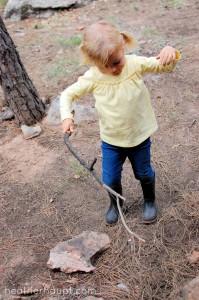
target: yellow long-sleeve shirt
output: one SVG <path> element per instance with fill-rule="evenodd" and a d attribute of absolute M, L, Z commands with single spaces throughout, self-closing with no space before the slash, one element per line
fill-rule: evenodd
<path fill-rule="evenodd" d="M 154 57 L 149 58 L 133 55 L 125 55 L 126 62 L 121 74 L 117 76 L 103 74 L 95 67 L 91 67 L 83 76 L 79 77 L 78 81 L 62 92 L 60 100 L 60 104 L 61 120 L 68 118 L 74 119 L 71 112 L 72 102 L 73 100 L 82 96 L 91 91 L 96 101 L 95 106 L 99 116 L 100 134 L 101 139 L 106 142 L 113 145 L 123 147 L 133 147 L 140 144 L 154 133 L 157 128 L 157 122 L 151 105 L 149 93 L 145 85 L 142 77 L 145 72 L 171 72 L 175 67 L 177 61 L 180 57 L 179 52 L 176 52 L 176 60 L 167 66 L 160 65 L 158 60 Z"/>

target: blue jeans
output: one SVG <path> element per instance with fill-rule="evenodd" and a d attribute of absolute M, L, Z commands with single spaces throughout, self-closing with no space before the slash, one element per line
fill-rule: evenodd
<path fill-rule="evenodd" d="M 123 165 L 127 157 L 130 161 L 136 179 L 147 183 L 152 180 L 155 176 L 155 172 L 151 166 L 150 157 L 150 150 L 151 142 L 149 138 L 137 146 L 128 148 L 125 148 L 111 145 L 107 143 L 102 141 L 101 147 L 102 149 L 102 179 L 105 184 L 111 188 L 116 191 L 121 192 L 121 179 L 122 175 Z"/>

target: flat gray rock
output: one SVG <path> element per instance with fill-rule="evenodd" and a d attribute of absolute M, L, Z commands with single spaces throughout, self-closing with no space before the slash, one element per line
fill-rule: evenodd
<path fill-rule="evenodd" d="M 56 245 L 50 252 L 50 257 L 47 264 L 49 268 L 54 269 L 59 269 L 63 272 L 68 273 L 76 272 L 78 271 L 89 272 L 95 269 L 90 260 L 96 255 L 109 248 L 110 246 L 110 240 L 107 234 L 90 231 L 84 231 L 79 235 L 74 238 L 69 240 L 65 242 L 62 242 Z"/>
<path fill-rule="evenodd" d="M 81 123 L 85 121 L 89 121 L 93 120 L 97 118 L 97 114 L 96 109 L 89 106 L 76 104 L 74 101 L 72 106 L 73 110 L 74 108 L 75 114 L 74 120 L 76 124 L 77 124 Z M 57 98 L 53 100 L 45 118 L 44 117 L 43 123 L 49 125 L 59 125 L 61 124 L 60 107 L 60 97 L 58 96 Z"/>
<path fill-rule="evenodd" d="M 4 111 L 0 113 L 0 120 L 4 121 L 9 120 L 15 117 L 14 116 L 14 115 L 12 110 L 8 107 L 4 110 Z"/>
<path fill-rule="evenodd" d="M 40 126 L 39 125 L 33 126 L 35 127 L 31 126 L 21 125 L 21 129 L 24 137 L 26 139 L 28 139 L 38 136 L 41 132 L 42 131 Z"/>
<path fill-rule="evenodd" d="M 80 7 L 86 5 L 90 3 L 95 0 L 9 0 L 5 8 L 4 13 L 4 18 L 11 18 L 17 20 L 28 18 L 30 16 L 37 16 L 37 14 L 41 17 L 42 11 L 44 14 L 44 18 L 47 11 L 48 10 L 65 9 L 74 7 Z"/>

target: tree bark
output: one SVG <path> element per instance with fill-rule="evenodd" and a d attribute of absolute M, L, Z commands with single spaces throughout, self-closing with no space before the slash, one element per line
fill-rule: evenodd
<path fill-rule="evenodd" d="M 41 120 L 44 115 L 45 111 L 45 107 L 39 96 L 37 91 L 27 73 L 22 63 L 18 53 L 14 44 L 5 26 L 1 17 L 0 18 L 0 83 L 2 87 L 4 93 L 5 99 L 9 106 L 13 111 L 18 125 L 24 124 L 28 126 L 32 125 L 36 123 Z"/>

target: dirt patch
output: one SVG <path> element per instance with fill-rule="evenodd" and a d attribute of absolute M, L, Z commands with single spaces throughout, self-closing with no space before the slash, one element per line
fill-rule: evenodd
<path fill-rule="evenodd" d="M 42 169 L 42 174 L 52 167 L 51 165 L 58 155 L 56 152 L 38 145 L 37 140 L 24 140 L 23 135 L 19 135 L 12 139 L 10 143 L 6 143 L 1 146 L 0 156 L 1 154 L 3 158 L 2 167 L 2 172 L 6 172 L 8 179 L 7 177 L 8 182 L 30 183 L 34 184 L 34 180 L 40 175 Z"/>
<path fill-rule="evenodd" d="M 159 126 L 158 131 L 153 135 L 152 158 L 157 177 L 157 199 L 159 214 L 158 222 L 150 226 L 142 224 L 141 216 L 142 206 L 142 196 L 139 184 L 134 178 L 129 161 L 124 164 L 123 183 L 124 195 L 127 199 L 125 218 L 130 228 L 147 241 L 140 245 L 136 240 L 134 250 L 128 241 L 130 238 L 120 222 L 114 227 L 106 227 L 103 220 L 108 206 L 107 195 L 88 172 L 83 169 L 65 147 L 60 127 L 48 128 L 42 124 L 43 134 L 37 138 L 25 141 L 14 120 L 0 123 L 1 162 L 0 211 L 0 238 L 1 292 L 9 294 L 10 289 L 30 291 L 27 297 L 37 299 L 47 299 L 54 296 L 53 291 L 57 293 L 61 292 L 64 299 L 83 299 L 84 294 L 93 294 L 108 300 L 126 299 L 149 300 L 168 299 L 171 293 L 197 275 L 197 267 L 187 262 L 186 255 L 193 250 L 198 250 L 199 196 L 198 140 L 199 136 L 198 119 L 198 71 L 199 67 L 198 56 L 198 1 L 128 1 L 100 0 L 85 7 L 69 11 L 63 11 L 48 19 L 30 19 L 18 22 L 6 21 L 6 25 L 16 45 L 25 67 L 42 98 L 50 102 L 67 86 L 73 82 L 85 71 L 86 67 L 79 67 L 76 50 L 81 27 L 101 19 L 106 19 L 120 26 L 122 30 L 127 30 L 134 33 L 139 42 L 137 53 L 141 55 L 156 55 L 161 48 L 168 43 L 174 46 L 182 52 L 182 58 L 173 74 L 150 74 L 145 77 Z M 91 274 L 77 273 L 68 275 L 48 270 L 46 265 L 49 255 L 49 250 L 58 243 L 89 229 L 108 233 L 112 241 L 112 247 L 93 262 L 96 268 Z M 100 145 L 98 125 L 97 121 L 79 123 L 75 134 L 70 141 L 84 160 L 92 161 L 93 157 L 97 157 L 96 171 L 100 174 L 101 170 Z M 94 105 L 94 99 L 89 94 L 76 102 L 88 105 Z M 124 283 L 129 290 L 118 289 L 117 283 Z"/>

